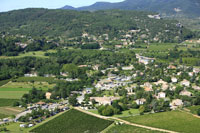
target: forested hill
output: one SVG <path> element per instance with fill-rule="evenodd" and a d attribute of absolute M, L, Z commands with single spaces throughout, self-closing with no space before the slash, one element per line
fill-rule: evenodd
<path fill-rule="evenodd" d="M 4 13 L 0 13 L 0 32 L 4 34 L 25 35 L 33 36 L 58 37 L 59 39 L 63 38 L 65 39 L 77 37 L 83 37 L 83 34 L 88 34 L 97 40 L 104 35 L 108 35 L 110 41 L 112 39 L 118 40 L 125 36 L 130 32 L 136 32 L 138 33 L 131 36 L 136 40 L 145 40 L 152 41 L 156 39 L 157 41 L 164 42 L 182 41 L 192 36 L 191 32 L 176 21 L 151 18 L 147 16 L 154 13 L 134 11 L 126 11 L 112 10 L 91 12 L 85 11 L 60 10 L 36 9 L 24 9 Z"/>
<path fill-rule="evenodd" d="M 116 3 L 102 2 L 98 2 L 90 6 L 83 7 L 77 8 L 73 8 L 66 6 L 61 9 L 63 9 L 85 10 L 92 11 L 110 9 L 114 9 L 131 10 L 150 11 L 161 13 L 162 15 L 170 17 L 200 17 L 200 1 L 198 0 L 124 0 L 126 1 Z"/>

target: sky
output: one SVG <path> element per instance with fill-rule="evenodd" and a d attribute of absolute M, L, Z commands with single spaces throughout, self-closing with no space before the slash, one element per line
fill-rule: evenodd
<path fill-rule="evenodd" d="M 90 5 L 95 3 L 96 2 L 102 1 L 107 2 L 120 2 L 124 0 L 0 0 L 0 12 L 3 12 L 17 9 L 32 8 L 48 8 L 53 9 L 60 8 L 66 5 L 69 5 L 74 7 L 78 7 Z"/>

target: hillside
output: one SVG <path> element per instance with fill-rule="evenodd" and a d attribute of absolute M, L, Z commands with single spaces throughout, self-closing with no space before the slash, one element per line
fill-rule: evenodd
<path fill-rule="evenodd" d="M 33 36 L 41 37 L 42 36 L 52 38 L 56 38 L 61 42 L 65 43 L 75 41 L 79 43 L 83 41 L 83 38 L 88 37 L 84 42 L 98 42 L 102 40 L 118 40 L 130 38 L 130 41 L 139 42 L 151 41 L 164 42 L 180 42 L 191 37 L 192 37 L 192 33 L 176 21 L 171 20 L 167 20 L 152 18 L 148 17 L 149 14 L 154 15 L 153 13 L 137 11 L 123 11 L 115 10 L 101 11 L 91 12 L 85 11 L 59 10 L 37 9 L 26 9 L 22 10 L 18 10 L 4 13 L 0 13 L 0 31 L 2 34 L 21 35 L 34 37 Z"/>
<path fill-rule="evenodd" d="M 136 10 L 149 11 L 158 12 L 165 16 L 170 17 L 200 17 L 200 1 L 198 0 L 124 0 L 126 1 L 116 3 L 100 2 L 98 2 L 90 6 L 76 8 L 76 10 L 87 10 L 91 11 L 100 10 L 109 9 Z M 65 9 L 65 7 L 61 8 L 64 9 Z"/>

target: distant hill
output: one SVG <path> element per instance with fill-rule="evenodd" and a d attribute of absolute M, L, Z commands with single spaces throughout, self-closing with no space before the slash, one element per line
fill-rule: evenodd
<path fill-rule="evenodd" d="M 112 10 L 91 12 L 87 11 L 60 10 L 37 9 L 22 9 L 24 10 L 19 10 L 2 13 L 0 13 L 0 33 L 6 33 L 16 35 L 36 36 L 41 37 L 41 36 L 48 37 L 56 37 L 60 40 L 66 39 L 75 38 L 79 41 L 79 37 L 82 38 L 83 34 L 89 35 L 94 40 L 99 40 L 104 36 L 108 36 L 110 40 L 116 39 L 119 40 L 131 36 L 131 40 L 134 41 L 138 40 L 139 41 L 143 40 L 143 41 L 147 40 L 151 41 L 156 40 L 160 42 L 173 42 L 182 41 L 191 37 L 192 32 L 184 27 L 176 21 L 172 20 L 166 20 L 147 17 L 149 16 L 147 15 L 154 16 L 154 13 L 137 11 L 128 11 Z M 85 42 L 90 41 L 88 40 L 84 40 Z"/>
<path fill-rule="evenodd" d="M 98 2 L 90 6 L 88 6 L 77 8 L 72 9 L 75 10 L 85 10 L 92 11 L 110 9 L 114 9 L 131 10 L 150 11 L 157 12 L 161 14 L 166 17 L 200 17 L 200 1 L 198 0 L 124 0 L 126 1 L 116 3 L 100 2 Z M 64 6 L 62 9 L 66 9 Z"/>

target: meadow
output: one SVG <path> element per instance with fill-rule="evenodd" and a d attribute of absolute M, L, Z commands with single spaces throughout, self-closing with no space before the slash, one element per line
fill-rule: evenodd
<path fill-rule="evenodd" d="M 157 127 L 158 128 L 170 130 L 179 132 L 190 133 L 198 133 L 200 130 L 200 119 L 195 117 L 190 114 L 184 112 L 177 111 L 173 111 L 169 112 L 165 112 L 152 114 L 150 114 L 139 116 L 129 117 L 121 118 L 130 122 L 136 123 L 153 127 Z"/>
<path fill-rule="evenodd" d="M 133 126 L 129 125 L 122 124 L 124 125 L 114 125 L 110 127 L 104 132 L 102 133 L 148 133 L 146 132 L 151 133 L 162 133 L 162 132 L 150 130 L 146 129 Z"/>
<path fill-rule="evenodd" d="M 21 77 L 19 78 L 15 81 L 20 82 L 46 82 L 50 83 L 55 82 L 55 78 L 51 77 Z"/>
<path fill-rule="evenodd" d="M 197 114 L 197 111 L 200 107 L 200 105 L 196 106 L 193 106 L 186 108 L 189 109 L 191 113 L 196 114 Z"/>
<path fill-rule="evenodd" d="M 47 56 L 45 56 L 45 53 L 49 52 L 47 53 L 53 53 L 57 51 L 55 50 L 49 50 L 47 51 L 37 51 L 31 52 L 21 53 L 17 56 L 0 56 L 0 60 L 2 57 L 2 59 L 9 58 L 20 58 L 27 57 L 31 56 L 31 57 L 46 58 L 50 58 Z"/>
<path fill-rule="evenodd" d="M 106 128 L 114 122 L 102 119 L 92 116 L 89 115 L 76 110 L 72 109 L 55 118 L 40 126 L 35 128 L 29 132 L 42 133 L 46 132 L 51 133 L 79 133 L 84 132 L 91 133 L 100 132 Z"/>
<path fill-rule="evenodd" d="M 13 103 L 19 100 L 15 99 L 0 99 L 0 107 L 11 106 L 13 106 Z M 1 94 L 1 93 L 0 92 L 0 94 Z"/>

